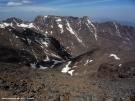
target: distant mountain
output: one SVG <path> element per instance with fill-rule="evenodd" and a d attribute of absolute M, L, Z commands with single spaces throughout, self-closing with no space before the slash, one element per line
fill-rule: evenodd
<path fill-rule="evenodd" d="M 47 16 L 37 16 L 34 20 L 30 22 L 19 19 L 14 17 L 0 22 L 0 90 L 5 91 L 11 92 L 11 95 L 17 95 L 27 97 L 33 97 L 37 99 L 37 101 L 81 101 L 101 101 L 134 101 L 135 97 L 135 88 L 134 84 L 135 78 L 135 27 L 120 24 L 120 23 L 110 21 L 101 23 L 93 22 L 87 16 L 81 17 L 83 18 L 68 16 L 54 16 L 51 15 Z M 0 94 L 8 94 L 6 92 Z"/>
<path fill-rule="evenodd" d="M 10 54 L 9 50 L 11 49 L 15 51 L 19 54 L 21 51 L 25 54 L 29 54 L 28 57 L 21 54 L 17 57 L 19 62 L 30 65 L 33 67 L 42 68 L 46 68 L 53 67 L 58 64 L 63 64 L 63 66 L 66 61 L 68 63 L 64 65 L 70 65 L 71 63 L 70 69 L 75 66 L 76 62 L 73 58 L 77 57 L 94 49 L 100 50 L 96 52 L 102 56 L 100 58 L 103 58 L 102 62 L 98 62 L 98 65 L 100 65 L 108 60 L 112 56 L 109 56 L 111 54 L 116 54 L 113 57 L 117 55 L 122 57 L 121 62 L 119 62 L 116 60 L 120 65 L 123 60 L 125 62 L 124 57 L 129 59 L 130 60 L 131 60 L 131 56 L 134 55 L 135 45 L 135 29 L 134 27 L 122 25 L 116 22 L 93 23 L 87 16 L 85 16 L 81 18 L 69 16 L 54 16 L 48 15 L 50 16 L 37 16 L 33 22 L 27 22 L 17 18 L 10 18 L 0 23 L 0 31 L 1 35 L 0 39 L 0 44 L 2 48 L 7 49 L 7 53 L 3 53 L 5 54 L 9 53 L 10 57 L 4 58 L 1 50 L 2 57 L 1 55 L 1 61 L 6 61 L 11 59 L 12 61 L 12 50 Z M 77 59 L 80 63 L 77 67 L 81 67 L 81 63 L 84 66 L 89 63 L 92 62 L 97 61 L 99 58 L 98 56 L 93 57 L 92 61 L 89 56 L 84 60 Z M 99 52 L 103 51 L 102 55 Z M 74 62 L 72 64 L 72 58 Z M 105 54 L 108 55 L 104 57 Z M 84 62 L 81 61 L 83 60 Z"/>
<path fill-rule="evenodd" d="M 135 23 L 134 22 L 126 21 L 120 21 L 121 24 L 131 26 L 135 27 Z"/>
<path fill-rule="evenodd" d="M 18 18 L 13 17 L 9 18 L 3 21 L 4 22 L 8 23 L 12 23 L 16 24 L 19 23 L 23 23 L 23 20 L 22 20 Z"/>

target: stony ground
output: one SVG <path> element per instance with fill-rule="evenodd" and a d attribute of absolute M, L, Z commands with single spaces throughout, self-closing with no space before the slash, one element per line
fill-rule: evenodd
<path fill-rule="evenodd" d="M 104 80 L 99 79 L 95 76 L 91 77 L 88 75 L 84 76 L 80 76 L 74 75 L 76 76 L 71 76 L 67 74 L 63 74 L 57 69 L 44 70 L 34 69 L 28 67 L 15 64 L 9 64 L 1 63 L 0 66 L 0 101 L 11 101 L 9 100 L 2 100 L 2 98 L 12 98 L 16 97 L 23 98 L 35 98 L 33 99 L 13 100 L 16 101 L 135 101 L 135 78 L 130 78 L 126 79 L 122 78 L 120 79 Z"/>

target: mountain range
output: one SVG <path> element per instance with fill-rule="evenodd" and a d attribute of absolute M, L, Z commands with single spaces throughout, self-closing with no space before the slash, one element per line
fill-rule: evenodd
<path fill-rule="evenodd" d="M 60 73 L 60 75 L 64 75 L 73 78 L 77 78 L 76 81 L 80 78 L 89 78 L 89 80 L 122 80 L 121 83 L 123 80 L 132 79 L 129 83 L 134 84 L 135 70 L 135 27 L 120 24 L 116 22 L 92 22 L 89 17 L 85 16 L 81 18 L 77 17 L 67 16 L 56 16 L 51 15 L 47 16 L 37 16 L 34 20 L 30 22 L 28 21 L 24 21 L 20 19 L 13 17 L 0 22 L 0 60 L 1 64 L 11 64 L 7 67 L 12 69 L 12 65 L 15 65 L 29 68 L 33 70 L 50 71 L 54 70 Z M 120 100 L 119 99 L 124 96 L 124 98 L 122 99 L 126 99 L 125 93 L 121 91 L 117 91 L 121 95 L 114 94 L 110 95 L 112 100 L 101 100 L 104 101 L 134 101 L 135 97 L 135 87 L 131 85 L 130 87 L 128 83 L 124 83 L 126 88 L 123 88 L 130 100 Z M 80 100 L 70 100 L 73 101 L 101 101 L 99 96 L 95 96 L 97 100 Z M 4 78 L 5 74 L 2 73 L 2 71 L 8 71 L 7 68 L 3 70 L 1 67 L 1 74 Z M 44 100 L 47 101 L 71 101 L 69 100 Z M 128 91 L 127 93 L 127 89 L 133 91 L 131 95 Z M 107 82 L 106 86 L 110 85 Z M 93 99 L 94 99 L 94 95 L 92 95 Z"/>

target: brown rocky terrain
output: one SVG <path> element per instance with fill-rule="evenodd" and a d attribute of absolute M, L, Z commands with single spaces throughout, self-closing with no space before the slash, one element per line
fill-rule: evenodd
<path fill-rule="evenodd" d="M 56 69 L 40 70 L 36 69 L 32 69 L 28 67 L 14 64 L 7 64 L 1 63 L 0 78 L 0 94 L 1 98 L 5 97 L 18 97 L 23 98 L 21 97 L 30 98 L 34 98 L 34 100 L 27 100 L 27 99 L 24 101 L 134 101 L 135 99 L 135 86 L 134 88 L 135 83 L 135 79 L 133 78 L 105 79 L 99 79 L 96 77 L 89 77 L 89 75 L 81 76 L 76 76 L 78 75 L 72 76 L 63 74 Z"/>
<path fill-rule="evenodd" d="M 16 18 L 10 18 L 1 22 L 0 23 L 0 97 L 0 101 L 9 101 L 14 99 L 1 99 L 4 98 L 19 98 L 14 101 L 135 101 L 135 27 L 122 25 L 116 22 L 94 23 L 87 17 L 77 18 L 79 17 L 47 16 L 37 16 L 33 22 L 23 21 Z"/>

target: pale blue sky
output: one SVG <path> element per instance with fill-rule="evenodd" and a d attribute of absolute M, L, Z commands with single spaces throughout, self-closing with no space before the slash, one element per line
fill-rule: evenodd
<path fill-rule="evenodd" d="M 32 20 L 35 16 L 40 15 L 52 15 L 75 16 L 80 16 L 78 17 L 84 16 L 88 16 L 95 20 L 111 20 L 124 21 L 131 22 L 135 23 L 135 0 L 0 0 L 0 20 L 5 19 L 9 17 L 13 17 L 13 16 L 21 18 L 28 20 Z"/>

